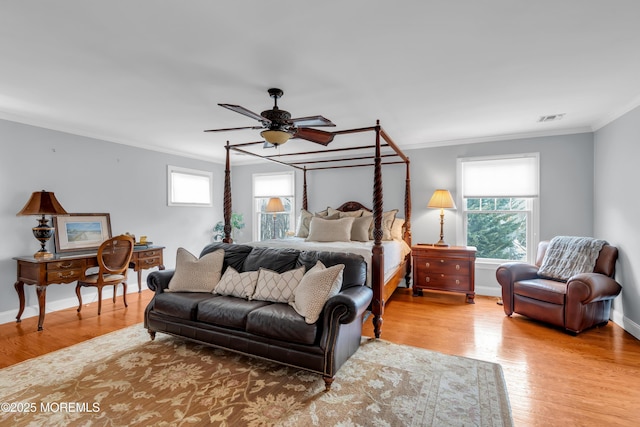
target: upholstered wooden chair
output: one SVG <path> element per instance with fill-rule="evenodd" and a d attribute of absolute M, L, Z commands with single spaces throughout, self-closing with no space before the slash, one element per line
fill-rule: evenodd
<path fill-rule="evenodd" d="M 113 302 L 116 303 L 116 291 L 119 284 L 123 284 L 123 301 L 126 308 L 128 306 L 126 301 L 127 283 L 127 274 L 129 263 L 133 253 L 134 245 L 134 241 L 132 237 L 125 235 L 119 235 L 103 242 L 98 249 L 97 258 L 99 271 L 94 274 L 84 275 L 78 282 L 76 288 L 76 293 L 78 298 L 79 304 L 77 311 L 80 312 L 82 307 L 81 287 L 96 287 L 98 292 L 98 316 L 101 312 L 102 298 L 102 288 L 105 286 L 113 286 Z"/>
<path fill-rule="evenodd" d="M 588 328 L 605 325 L 609 319 L 612 300 L 621 292 L 621 285 L 614 280 L 618 251 L 616 247 L 606 244 L 601 249 L 592 272 L 576 274 L 567 280 L 552 280 L 538 274 L 549 245 L 548 240 L 539 243 L 535 265 L 521 262 L 512 262 L 501 265 L 496 272 L 497 279 L 502 288 L 503 309 L 507 316 L 517 313 L 533 319 L 555 325 L 565 329 L 570 334 L 577 334 Z"/>

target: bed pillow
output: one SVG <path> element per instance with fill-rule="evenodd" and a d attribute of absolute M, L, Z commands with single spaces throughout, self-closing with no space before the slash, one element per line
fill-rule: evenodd
<path fill-rule="evenodd" d="M 304 317 L 306 323 L 313 324 L 318 320 L 326 302 L 330 298 L 338 294 L 341 288 L 343 279 L 344 264 L 338 264 L 328 268 L 320 261 L 317 261 L 316 265 L 309 270 L 303 277 L 300 283 L 294 293 L 294 299 L 289 303 L 297 313 Z"/>
<path fill-rule="evenodd" d="M 321 217 L 328 220 L 333 219 L 338 219 L 340 218 L 339 214 L 328 215 L 326 210 L 323 212 L 318 212 L 314 214 L 302 208 L 298 222 L 298 227 L 295 236 L 304 238 L 308 237 L 309 233 L 309 227 L 311 218 L 316 217 Z"/>
<path fill-rule="evenodd" d="M 354 211 L 345 212 L 330 208 L 328 208 L 328 214 L 329 216 L 338 215 L 338 217 L 342 218 L 347 217 L 358 217 L 362 216 L 363 212 L 363 210 L 362 209 Z"/>
<path fill-rule="evenodd" d="M 302 208 L 300 214 L 298 221 L 298 226 L 296 232 L 296 237 L 307 237 L 309 232 L 309 224 L 313 215 L 312 213 Z"/>
<path fill-rule="evenodd" d="M 391 229 L 399 209 L 394 209 L 383 213 L 382 222 L 382 229 L 383 233 L 382 240 L 392 240 L 392 236 Z M 374 240 L 373 234 L 374 222 L 372 221 L 370 228 L 370 234 L 369 236 L 370 240 Z M 372 212 L 365 211 L 364 215 L 366 216 L 370 215 L 373 216 Z"/>
<path fill-rule="evenodd" d="M 405 221 L 404 219 L 399 218 L 395 218 L 392 225 L 391 230 L 391 236 L 393 240 L 403 240 L 403 228 Z"/>
<path fill-rule="evenodd" d="M 340 241 L 347 242 L 351 240 L 351 230 L 354 218 L 352 217 L 330 220 L 324 219 L 317 217 L 313 217 L 310 222 L 309 235 L 306 240 L 311 241 L 321 242 Z"/>
<path fill-rule="evenodd" d="M 259 271 L 251 271 L 240 273 L 236 271 L 233 267 L 229 266 L 226 270 L 219 282 L 214 289 L 215 294 L 231 296 L 247 299 L 255 292 Z"/>
<path fill-rule="evenodd" d="M 258 275 L 255 291 L 249 299 L 256 300 L 287 303 L 293 299 L 293 293 L 303 277 L 305 272 L 305 266 L 282 273 L 278 273 L 274 271 L 264 268 L 260 268 Z"/>
<path fill-rule="evenodd" d="M 351 230 L 351 241 L 369 241 L 369 233 L 370 227 L 373 221 L 373 216 L 367 216 L 365 217 L 359 217 L 354 219 Z"/>
<path fill-rule="evenodd" d="M 219 282 L 224 259 L 224 250 L 220 249 L 203 256 L 199 259 L 182 247 L 177 250 L 175 271 L 170 281 L 166 292 L 212 292 L 215 287 Z"/>

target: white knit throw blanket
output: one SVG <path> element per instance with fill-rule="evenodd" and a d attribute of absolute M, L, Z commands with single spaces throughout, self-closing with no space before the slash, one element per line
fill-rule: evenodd
<path fill-rule="evenodd" d="M 556 280 L 566 281 L 575 274 L 593 272 L 599 253 L 606 241 L 587 237 L 561 236 L 556 236 L 550 242 L 538 273 L 539 276 Z"/>

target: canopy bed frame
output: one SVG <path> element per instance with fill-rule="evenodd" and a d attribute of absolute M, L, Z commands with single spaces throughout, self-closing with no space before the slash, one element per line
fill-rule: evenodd
<path fill-rule="evenodd" d="M 375 126 L 348 130 L 334 131 L 333 136 L 368 132 L 375 132 L 375 144 L 371 145 L 274 155 L 261 155 L 247 150 L 246 147 L 265 143 L 261 141 L 230 145 L 227 141 L 226 152 L 224 190 L 224 242 L 232 244 L 231 231 L 231 217 L 232 207 L 230 157 L 231 150 L 288 166 L 304 172 L 302 209 L 308 210 L 307 186 L 307 172 L 311 171 L 370 166 L 374 166 L 373 195 L 373 242 L 371 264 L 371 285 L 373 292 L 372 308 L 374 332 L 376 338 L 380 338 L 385 304 L 404 277 L 409 288 L 411 276 L 411 256 L 408 254 L 392 275 L 385 282 L 384 265 L 384 249 L 381 242 L 383 237 L 383 202 L 382 165 L 405 164 L 406 170 L 404 208 L 404 220 L 403 240 L 411 247 L 411 203 L 410 180 L 410 160 L 390 138 L 377 121 Z M 374 154 L 318 160 L 318 155 L 359 150 L 370 150 L 374 148 Z M 343 211 L 354 211 L 365 207 L 357 202 L 348 202 L 336 209 Z M 288 156 L 298 156 L 303 157 L 313 155 L 314 159 L 308 160 L 287 162 L 282 159 Z M 387 154 L 382 154 L 382 147 L 390 147 L 394 152 Z"/>

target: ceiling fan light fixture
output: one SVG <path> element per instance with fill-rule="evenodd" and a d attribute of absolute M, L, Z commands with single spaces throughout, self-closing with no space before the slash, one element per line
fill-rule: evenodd
<path fill-rule="evenodd" d="M 268 142 L 274 145 L 280 145 L 285 143 L 293 136 L 288 132 L 280 130 L 263 130 L 260 135 Z"/>

